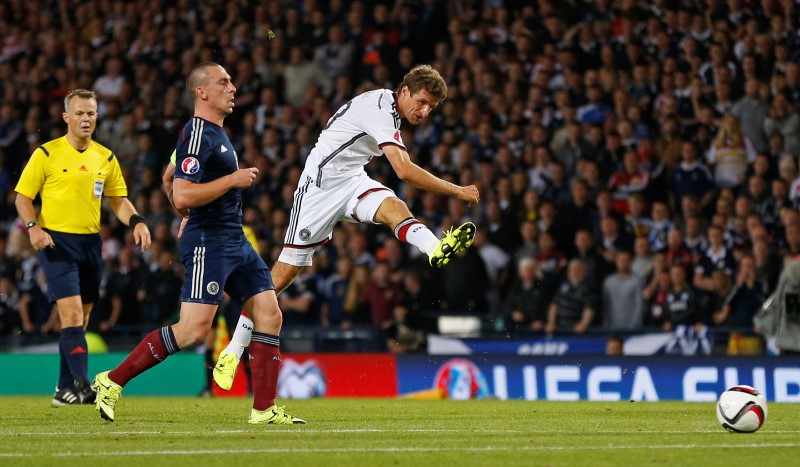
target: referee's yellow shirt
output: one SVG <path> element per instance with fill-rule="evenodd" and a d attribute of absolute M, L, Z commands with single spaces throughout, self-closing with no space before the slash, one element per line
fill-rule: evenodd
<path fill-rule="evenodd" d="M 100 232 L 100 216 L 102 196 L 116 197 L 127 196 L 127 188 L 117 158 L 111 151 L 95 141 L 91 141 L 89 146 L 85 151 L 81 152 L 71 146 L 65 136 L 46 143 L 35 150 L 21 175 L 15 191 L 34 200 L 39 193 L 42 199 L 42 209 L 38 221 L 40 226 L 58 232 L 80 234 L 91 234 Z"/>

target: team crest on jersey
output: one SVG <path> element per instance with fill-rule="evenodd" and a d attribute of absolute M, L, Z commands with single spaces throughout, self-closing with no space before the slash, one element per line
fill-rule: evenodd
<path fill-rule="evenodd" d="M 219 285 L 217 282 L 213 281 L 207 284 L 207 290 L 209 294 L 214 295 L 218 294 L 219 292 Z"/>
<path fill-rule="evenodd" d="M 299 234 L 300 239 L 304 241 L 308 241 L 310 239 L 311 233 L 309 230 L 304 228 L 304 229 L 301 230 Z"/>
<path fill-rule="evenodd" d="M 199 170 L 199 161 L 194 157 L 189 157 L 184 159 L 181 166 L 182 171 L 187 174 L 196 174 Z"/>

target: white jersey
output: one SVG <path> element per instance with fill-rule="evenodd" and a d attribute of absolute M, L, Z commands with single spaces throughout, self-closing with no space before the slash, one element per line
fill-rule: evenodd
<path fill-rule="evenodd" d="M 396 102 L 393 91 L 382 89 L 363 93 L 345 104 L 330 119 L 318 139 L 306 162 L 304 173 L 312 178 L 316 186 L 323 189 L 335 186 L 345 182 L 355 182 L 365 176 L 364 166 L 375 156 L 382 156 L 382 148 L 388 145 L 394 145 L 406 150 L 399 131 L 401 120 L 396 108 Z"/>

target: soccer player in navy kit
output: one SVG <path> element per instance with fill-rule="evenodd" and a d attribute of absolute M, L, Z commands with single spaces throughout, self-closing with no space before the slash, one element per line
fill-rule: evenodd
<path fill-rule="evenodd" d="M 177 210 L 190 208 L 190 215 L 181 237 L 181 255 L 187 275 L 182 292 L 179 323 L 158 329 L 149 334 L 117 368 L 96 375 L 94 386 L 98 393 L 96 406 L 105 420 L 114 421 L 115 407 L 123 388 L 130 380 L 183 348 L 202 342 L 210 328 L 224 291 L 243 306 L 255 323 L 250 349 L 254 396 L 254 401 L 249 420 L 253 424 L 304 424 L 304 420 L 289 415 L 275 405 L 278 374 L 280 367 L 279 335 L 282 319 L 270 273 L 266 265 L 247 240 L 242 229 L 242 206 L 241 189 L 251 186 L 258 172 L 256 168 L 239 169 L 236 153 L 222 126 L 225 117 L 233 111 L 235 87 L 224 67 L 214 63 L 204 63 L 194 68 L 187 79 L 187 89 L 195 101 L 195 115 L 185 127 L 178 141 L 173 198 Z"/>

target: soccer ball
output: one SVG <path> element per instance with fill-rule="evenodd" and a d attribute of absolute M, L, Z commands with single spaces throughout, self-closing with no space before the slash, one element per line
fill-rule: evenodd
<path fill-rule="evenodd" d="M 740 433 L 749 433 L 754 432 L 762 426 L 767 417 L 767 404 L 766 399 L 759 391 L 752 387 L 744 385 L 738 385 L 727 390 L 721 394 L 716 409 L 717 418 L 720 424 L 729 431 Z"/>

